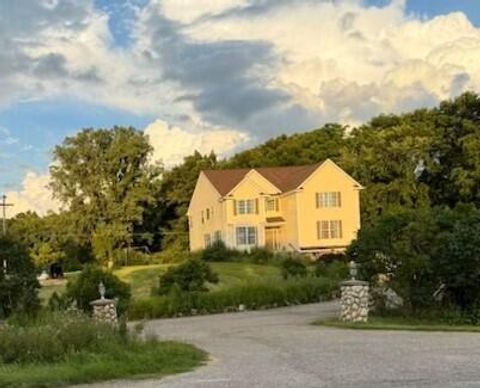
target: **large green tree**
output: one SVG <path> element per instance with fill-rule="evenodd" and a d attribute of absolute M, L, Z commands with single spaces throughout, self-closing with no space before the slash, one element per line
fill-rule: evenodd
<path fill-rule="evenodd" d="M 54 147 L 54 162 L 50 170 L 52 178 L 51 186 L 55 196 L 69 208 L 78 235 L 83 237 L 86 241 L 92 241 L 92 235 L 98 243 L 98 236 L 108 236 L 109 248 L 100 247 L 95 251 L 101 254 L 100 260 L 112 260 L 111 253 L 115 250 L 133 242 L 134 225 L 142 225 L 145 205 L 156 202 L 151 190 L 161 171 L 150 160 L 152 149 L 145 134 L 132 128 L 115 127 L 111 129 L 86 129 L 71 137 L 67 137 L 61 145 Z"/>

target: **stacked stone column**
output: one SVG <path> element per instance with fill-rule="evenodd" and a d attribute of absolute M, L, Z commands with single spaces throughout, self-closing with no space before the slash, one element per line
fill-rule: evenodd
<path fill-rule="evenodd" d="M 356 280 L 349 280 L 341 283 L 341 320 L 347 322 L 367 322 L 368 318 L 369 304 L 369 287 L 368 282 Z"/>
<path fill-rule="evenodd" d="M 114 325 L 118 323 L 117 311 L 116 306 L 116 301 L 114 300 L 102 298 L 89 303 L 93 306 L 93 317 L 98 321 Z"/>

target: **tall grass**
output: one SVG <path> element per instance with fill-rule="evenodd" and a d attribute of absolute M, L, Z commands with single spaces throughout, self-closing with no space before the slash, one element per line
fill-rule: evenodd
<path fill-rule="evenodd" d="M 95 381 L 135 375 L 155 374 L 160 375 L 185 371 L 203 363 L 207 356 L 204 352 L 190 345 L 168 342 L 160 342 L 153 338 L 144 340 L 126 331 L 96 322 L 82 314 L 56 313 L 21 326 L 8 324 L 0 325 L 0 387 L 41 387 L 58 386 L 76 383 L 87 383 Z"/>

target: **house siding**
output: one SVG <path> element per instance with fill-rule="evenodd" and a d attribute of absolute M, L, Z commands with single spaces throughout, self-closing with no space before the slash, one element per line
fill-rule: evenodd
<path fill-rule="evenodd" d="M 256 171 L 252 170 L 225 196 L 220 195 L 204 173 L 200 174 L 188 211 L 190 226 L 190 249 L 193 251 L 205 248 L 205 235 L 210 234 L 213 241 L 215 231 L 220 231 L 224 242 L 230 247 L 242 249 L 249 248 L 236 245 L 236 228 L 240 226 L 254 226 L 257 230 L 257 245 L 264 246 L 266 242 L 266 227 L 280 230 L 276 243 L 279 249 L 294 250 L 336 249 L 347 247 L 355 237 L 360 226 L 360 217 L 359 184 L 350 177 L 331 161 L 328 160 L 321 165 L 295 190 L 283 193 Z M 342 236 L 338 238 L 319 239 L 317 233 L 317 222 L 340 220 L 342 224 Z M 316 194 L 320 192 L 341 192 L 341 206 L 317 208 Z M 234 209 L 235 201 L 255 199 L 259 209 L 252 214 L 238 214 Z M 267 197 L 279 199 L 279 210 L 266 212 L 265 201 Z M 200 213 L 208 208 L 214 212 L 210 220 L 205 219 L 202 225 Z"/>

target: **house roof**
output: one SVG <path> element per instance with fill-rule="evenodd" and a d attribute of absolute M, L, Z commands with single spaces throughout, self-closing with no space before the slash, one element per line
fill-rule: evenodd
<path fill-rule="evenodd" d="M 250 171 L 255 170 L 282 192 L 287 192 L 295 189 L 309 177 L 321 164 L 296 166 L 280 167 L 268 167 L 256 168 L 236 169 L 214 170 L 204 170 L 203 172 L 216 189 L 222 195 L 227 195 Z"/>

